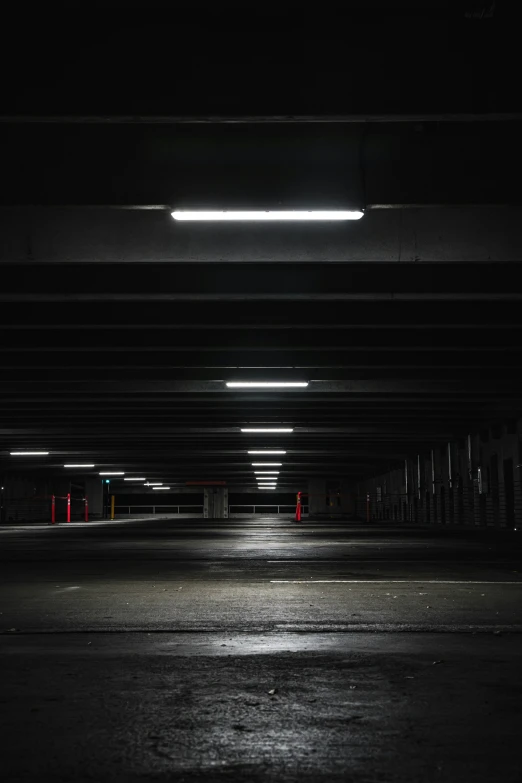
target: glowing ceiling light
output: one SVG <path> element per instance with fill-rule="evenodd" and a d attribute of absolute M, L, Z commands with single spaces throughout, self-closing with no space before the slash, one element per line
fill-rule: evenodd
<path fill-rule="evenodd" d="M 155 486 L 154 485 L 153 490 L 169 490 L 172 488 L 169 486 Z"/>
<path fill-rule="evenodd" d="M 254 471 L 255 475 L 265 475 L 270 476 L 275 475 L 279 475 L 280 471 L 275 471 L 271 470 L 269 471 Z"/>
<path fill-rule="evenodd" d="M 309 385 L 308 382 L 226 382 L 226 386 L 229 388 L 251 388 L 253 389 L 258 388 L 305 388 Z"/>
<path fill-rule="evenodd" d="M 17 451 L 13 452 L 9 452 L 11 456 L 44 456 L 49 455 L 49 451 Z"/>
<path fill-rule="evenodd" d="M 127 477 L 123 480 L 126 481 L 146 481 L 146 478 L 144 477 Z"/>
<path fill-rule="evenodd" d="M 120 471 L 110 471 L 106 472 L 100 472 L 99 474 L 100 476 L 111 475 L 124 475 L 124 472 Z"/>
<path fill-rule="evenodd" d="M 282 466 L 282 463 L 264 462 L 255 462 L 257 463 L 252 463 L 252 466 L 257 467 L 278 467 Z"/>
<path fill-rule="evenodd" d="M 246 453 L 253 455 L 255 454 L 264 455 L 285 455 L 287 451 L 281 450 L 250 450 Z"/>
<path fill-rule="evenodd" d="M 358 220 L 365 214 L 359 210 L 264 210 L 185 210 L 174 210 L 171 214 L 174 219 L 180 221 L 310 221 L 335 221 Z"/>
<path fill-rule="evenodd" d="M 293 428 L 241 428 L 241 433 L 293 433 Z"/>
<path fill-rule="evenodd" d="M 93 468 L 96 466 L 93 464 L 66 464 L 65 463 L 64 468 Z"/>
<path fill-rule="evenodd" d="M 162 482 L 147 482 L 143 485 L 146 486 L 161 486 L 162 484 Z"/>

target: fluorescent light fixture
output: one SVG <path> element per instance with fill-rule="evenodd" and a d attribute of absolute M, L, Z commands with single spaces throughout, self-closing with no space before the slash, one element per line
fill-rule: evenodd
<path fill-rule="evenodd" d="M 64 468 L 93 468 L 96 466 L 93 464 L 66 464 L 65 463 Z"/>
<path fill-rule="evenodd" d="M 293 433 L 293 428 L 241 428 L 241 433 Z"/>
<path fill-rule="evenodd" d="M 287 451 L 281 450 L 250 450 L 246 453 L 254 455 L 255 454 L 262 455 L 285 455 Z"/>
<path fill-rule="evenodd" d="M 143 485 L 146 486 L 161 486 L 162 484 L 162 482 L 147 482 Z"/>
<path fill-rule="evenodd" d="M 100 476 L 109 475 L 124 475 L 124 472 L 120 471 L 110 471 L 106 472 L 100 472 L 99 474 Z"/>
<path fill-rule="evenodd" d="M 336 221 L 357 220 L 363 217 L 363 212 L 359 210 L 269 210 L 229 210 L 225 211 L 209 210 L 196 210 L 190 211 L 174 210 L 171 214 L 174 219 L 180 221 L 304 221 Z"/>
<path fill-rule="evenodd" d="M 309 385 L 308 382 L 226 382 L 226 386 L 229 388 L 305 388 Z"/>
<path fill-rule="evenodd" d="M 16 451 L 14 452 L 10 452 L 11 457 L 12 456 L 45 456 L 49 454 L 49 452 L 47 451 Z"/>
<path fill-rule="evenodd" d="M 277 488 L 275 487 L 270 487 L 266 486 L 268 487 L 261 487 L 257 489 L 264 490 L 273 491 Z"/>
<path fill-rule="evenodd" d="M 146 481 L 146 478 L 144 477 L 127 477 L 123 480 L 126 481 Z"/>
<path fill-rule="evenodd" d="M 172 488 L 169 486 L 155 486 L 154 485 L 153 490 L 169 490 Z"/>
<path fill-rule="evenodd" d="M 257 467 L 278 467 L 282 466 L 282 463 L 264 462 L 255 462 L 257 463 L 252 463 L 252 466 Z"/>
<path fill-rule="evenodd" d="M 280 471 L 275 471 L 272 470 L 268 471 L 254 471 L 255 475 L 279 475 Z"/>

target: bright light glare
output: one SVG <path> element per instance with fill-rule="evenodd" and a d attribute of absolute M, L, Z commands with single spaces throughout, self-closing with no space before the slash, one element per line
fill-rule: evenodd
<path fill-rule="evenodd" d="M 152 490 L 169 490 L 172 488 L 168 486 L 156 486 L 152 488 L 154 489 Z"/>
<path fill-rule="evenodd" d="M 252 466 L 257 467 L 278 467 L 282 466 L 282 463 L 264 462 L 255 462 L 257 463 L 252 463 Z"/>
<path fill-rule="evenodd" d="M 162 482 L 147 482 L 143 485 L 146 486 L 161 486 L 162 484 Z"/>
<path fill-rule="evenodd" d="M 66 464 L 65 463 L 64 468 L 93 468 L 96 466 L 93 464 Z"/>
<path fill-rule="evenodd" d="M 99 474 L 100 476 L 109 475 L 124 475 L 124 472 L 120 471 L 111 471 L 107 472 L 100 472 Z"/>
<path fill-rule="evenodd" d="M 49 454 L 49 452 L 47 451 L 17 451 L 15 452 L 10 452 L 11 457 L 12 456 L 45 456 Z"/>
<path fill-rule="evenodd" d="M 246 453 L 253 455 L 255 454 L 262 455 L 285 455 L 287 451 L 281 450 L 250 450 Z"/>
<path fill-rule="evenodd" d="M 357 220 L 363 217 L 363 212 L 359 210 L 281 210 L 271 211 L 249 210 L 212 211 L 206 210 L 186 211 L 176 210 L 171 213 L 174 219 L 180 221 L 334 221 Z"/>
<path fill-rule="evenodd" d="M 268 471 L 254 471 L 255 475 L 270 475 L 268 476 L 275 475 L 279 475 L 280 472 L 279 471 L 275 471 L 272 470 Z"/>
<path fill-rule="evenodd" d="M 294 428 L 241 428 L 241 432 L 246 433 L 292 433 Z"/>
<path fill-rule="evenodd" d="M 229 388 L 305 388 L 309 385 L 308 382 L 227 382 L 226 385 Z"/>
<path fill-rule="evenodd" d="M 127 477 L 123 480 L 126 481 L 146 481 L 146 478 L 144 477 Z"/>

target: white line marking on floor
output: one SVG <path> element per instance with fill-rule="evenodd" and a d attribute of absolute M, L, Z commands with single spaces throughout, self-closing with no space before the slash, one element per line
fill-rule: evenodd
<path fill-rule="evenodd" d="M 395 584 L 399 583 L 404 584 L 465 584 L 488 585 L 522 585 L 522 580 L 514 581 L 486 581 L 464 580 L 391 580 L 384 579 L 372 580 L 355 579 L 353 580 L 344 580 L 340 579 L 324 580 L 311 578 L 307 580 L 270 580 L 270 583 L 293 584 L 323 584 L 327 583 L 344 584 Z"/>
<path fill-rule="evenodd" d="M 323 559 L 319 558 L 313 559 L 291 559 L 269 560 L 264 562 L 274 564 L 283 564 L 294 563 L 307 566 L 318 565 L 325 563 L 332 564 L 343 564 L 347 566 L 363 563 L 378 563 L 382 564 L 399 563 L 403 564 L 406 563 L 421 563 L 426 564 L 440 563 L 440 561 L 433 559 L 390 559 L 384 558 L 358 558 L 352 560 L 348 558 L 340 559 Z M 466 565 L 474 566 L 478 564 L 498 564 L 519 562 L 517 558 L 503 559 L 498 559 L 490 560 L 458 560 L 459 566 Z M 446 560 L 444 562 L 445 567 L 450 567 L 454 561 Z"/>

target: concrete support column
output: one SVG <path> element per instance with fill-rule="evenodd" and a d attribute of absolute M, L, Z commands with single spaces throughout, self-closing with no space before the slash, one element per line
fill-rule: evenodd
<path fill-rule="evenodd" d="M 213 519 L 219 519 L 228 518 L 229 514 L 228 497 L 228 488 L 218 487 L 204 487 L 204 518 Z"/>
<path fill-rule="evenodd" d="M 89 519 L 101 519 L 103 514 L 103 483 L 101 479 L 93 476 L 85 478 L 85 493 L 88 498 L 89 508 Z"/>
<path fill-rule="evenodd" d="M 327 512 L 326 499 L 326 481 L 323 479 L 310 479 L 308 483 L 308 487 L 309 499 L 308 497 L 309 511 L 310 515 L 325 513 Z"/>
<path fill-rule="evenodd" d="M 441 505 L 444 500 L 444 492 L 441 492 L 442 486 L 441 453 L 439 448 L 435 448 L 431 450 L 430 458 L 431 464 L 430 470 L 431 472 L 431 485 L 430 485 L 432 505 L 432 515 L 434 524 L 440 524 L 443 520 L 443 514 Z M 444 522 L 445 520 L 445 509 L 444 511 Z"/>
<path fill-rule="evenodd" d="M 341 510 L 343 515 L 352 516 L 355 514 L 355 501 L 354 494 L 352 491 L 351 485 L 347 482 L 342 481 L 340 486 L 341 496 Z"/>

